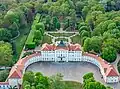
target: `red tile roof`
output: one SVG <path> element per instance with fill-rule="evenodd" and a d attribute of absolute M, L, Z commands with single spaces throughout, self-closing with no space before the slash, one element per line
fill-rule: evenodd
<path fill-rule="evenodd" d="M 117 72 L 113 66 L 109 68 L 108 68 L 106 72 L 106 76 L 119 76 Z"/>
<path fill-rule="evenodd" d="M 99 57 L 96 55 L 88 53 L 85 53 L 82 55 L 89 56 L 96 59 L 101 65 L 102 67 L 105 71 L 104 72 L 106 76 L 119 76 L 119 75 L 113 65 L 109 63 L 100 57 Z"/>
<path fill-rule="evenodd" d="M 44 44 L 43 45 L 41 49 L 43 51 L 50 51 L 62 49 L 65 50 L 76 51 L 80 51 L 81 50 L 81 46 L 78 44 L 70 44 L 64 47 L 60 47 L 52 44 L 52 45 L 46 43 Z"/>
<path fill-rule="evenodd" d="M 36 53 L 29 56 L 24 57 L 26 58 L 20 59 L 19 59 L 17 63 L 13 66 L 9 74 L 8 78 L 22 78 L 23 75 L 22 74 L 24 67 L 25 64 L 30 58 L 40 55 L 39 53 Z"/>
<path fill-rule="evenodd" d="M 14 72 L 9 75 L 9 78 L 22 78 L 22 73 L 19 71 L 15 70 Z"/>
<path fill-rule="evenodd" d="M 9 85 L 9 82 L 0 82 L 0 85 Z"/>

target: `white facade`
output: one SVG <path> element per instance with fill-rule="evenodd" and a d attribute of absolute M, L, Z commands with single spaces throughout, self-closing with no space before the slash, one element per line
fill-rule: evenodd
<path fill-rule="evenodd" d="M 22 84 L 22 79 L 18 78 L 10 78 L 8 79 L 9 85 L 13 86 L 11 87 L 15 87 L 15 86 L 19 89 L 19 85 L 17 84 Z"/>
<path fill-rule="evenodd" d="M 0 85 L 0 89 L 10 89 L 10 85 L 6 85 L 2 84 L 4 85 Z"/>
<path fill-rule="evenodd" d="M 80 61 L 82 53 L 82 51 L 71 51 L 60 49 L 59 50 L 51 51 L 41 51 L 42 59 L 45 61 L 56 61 L 54 62 L 59 61 L 67 61 L 65 62 L 72 61 Z"/>
<path fill-rule="evenodd" d="M 106 79 L 106 83 L 114 83 L 112 82 L 116 83 L 119 82 L 119 77 L 118 76 L 114 76 L 106 77 L 105 75 Z"/>

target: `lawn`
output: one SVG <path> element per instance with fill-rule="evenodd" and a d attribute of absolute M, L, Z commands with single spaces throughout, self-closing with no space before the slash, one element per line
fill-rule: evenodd
<path fill-rule="evenodd" d="M 65 81 L 66 88 L 64 89 L 83 89 L 83 87 L 81 83 L 77 82 L 69 81 Z"/>
<path fill-rule="evenodd" d="M 57 41 L 61 41 L 61 40 L 69 42 L 68 41 L 68 39 L 62 38 L 58 38 L 54 40 Z"/>
<path fill-rule="evenodd" d="M 57 37 L 63 36 L 64 37 L 68 37 L 74 35 L 76 33 L 48 33 L 51 35 Z"/>
<path fill-rule="evenodd" d="M 42 44 L 46 43 L 51 44 L 52 42 L 52 38 L 50 36 L 46 35 L 44 35 L 42 42 Z"/>
<path fill-rule="evenodd" d="M 16 48 L 16 50 L 17 54 L 13 56 L 13 60 L 17 61 L 18 60 L 23 48 L 25 43 L 30 30 L 30 26 L 31 27 L 29 24 L 26 28 L 21 28 L 20 31 L 20 36 L 14 40 Z"/>
<path fill-rule="evenodd" d="M 80 39 L 80 35 L 75 35 L 77 36 L 71 37 L 72 43 L 77 43 L 81 44 Z"/>

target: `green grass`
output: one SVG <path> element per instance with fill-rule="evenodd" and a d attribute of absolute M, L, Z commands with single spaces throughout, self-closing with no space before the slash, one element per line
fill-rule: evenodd
<path fill-rule="evenodd" d="M 68 39 L 62 38 L 58 38 L 54 40 L 57 41 L 61 41 L 61 40 L 69 42 L 68 41 Z"/>
<path fill-rule="evenodd" d="M 13 41 L 15 41 L 16 49 L 17 54 L 13 56 L 13 60 L 17 61 L 18 60 L 22 50 L 26 41 L 27 37 L 29 33 L 30 27 L 30 25 L 29 25 L 25 28 L 21 28 L 20 31 L 20 36 Z"/>
<path fill-rule="evenodd" d="M 46 43 L 51 44 L 52 42 L 52 38 L 50 36 L 46 35 L 44 35 L 42 42 L 42 44 Z"/>
<path fill-rule="evenodd" d="M 83 89 L 83 87 L 81 83 L 77 82 L 69 81 L 65 81 L 66 88 L 64 89 Z"/>
<path fill-rule="evenodd" d="M 81 44 L 80 39 L 80 35 L 75 35 L 77 36 L 71 37 L 72 43 L 77 43 Z"/>
<path fill-rule="evenodd" d="M 64 37 L 68 37 L 74 35 L 74 33 L 48 33 L 51 35 L 57 37 L 63 36 Z"/>

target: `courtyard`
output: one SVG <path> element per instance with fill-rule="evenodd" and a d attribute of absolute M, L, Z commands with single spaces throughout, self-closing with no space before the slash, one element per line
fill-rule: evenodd
<path fill-rule="evenodd" d="M 70 81 L 74 81 L 81 82 L 82 84 L 83 79 L 82 81 L 82 76 L 87 73 L 89 72 L 93 72 L 94 74 L 95 79 L 100 82 L 107 85 L 109 84 L 106 84 L 102 78 L 102 76 L 99 71 L 99 68 L 92 64 L 84 62 L 37 62 L 39 63 L 35 63 L 29 66 L 28 67 L 26 70 L 27 71 L 40 72 L 47 76 L 51 76 L 56 74 L 59 73 L 60 73 L 65 77 L 62 79 Z M 119 89 L 120 85 L 120 84 L 113 84 L 111 85 L 112 84 L 108 85 L 114 87 L 114 89 Z"/>

